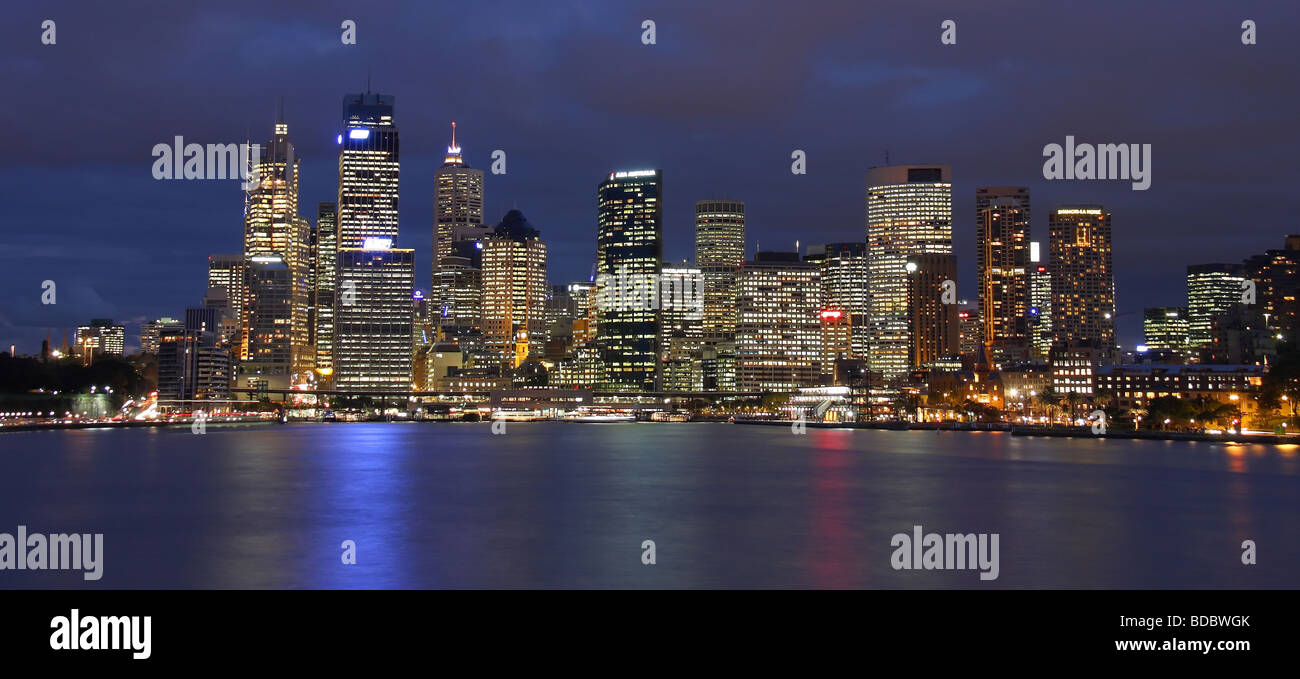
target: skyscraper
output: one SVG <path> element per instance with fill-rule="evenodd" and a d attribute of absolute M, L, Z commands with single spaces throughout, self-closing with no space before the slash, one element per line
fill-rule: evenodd
<path fill-rule="evenodd" d="M 1096 205 L 1059 206 L 1049 216 L 1050 268 L 1052 279 L 1052 322 L 1054 343 L 1067 345 L 1086 344 L 1094 347 L 1096 360 L 1101 364 L 1108 363 L 1115 351 L 1114 315 L 1116 310 L 1112 260 L 1111 217 L 1109 212 Z"/>
<path fill-rule="evenodd" d="M 663 255 L 662 228 L 662 178 L 659 170 L 614 171 L 598 186 L 597 297 L 599 306 L 596 344 L 606 372 L 605 382 L 614 388 L 652 391 L 657 389 L 659 356 L 658 339 L 659 310 L 650 304 L 651 291 L 656 288 Z"/>
<path fill-rule="evenodd" d="M 235 361 L 242 360 L 243 334 L 244 289 L 246 276 L 247 260 L 242 254 L 215 254 L 209 256 L 208 288 L 219 287 L 226 291 L 228 302 L 227 316 L 233 321 L 234 331 L 228 339 L 234 346 L 231 358 Z"/>
<path fill-rule="evenodd" d="M 1001 196 L 985 199 L 985 207 L 980 211 L 976 234 L 979 307 L 984 328 L 983 341 L 989 352 L 989 359 L 1000 364 L 1009 360 L 1028 358 L 1030 346 L 1029 327 L 1029 310 L 1031 305 L 1030 262 L 1030 230 L 1029 213 L 1017 197 Z M 1023 201 L 1028 202 L 1027 189 Z M 977 202 L 985 197 L 980 195 Z"/>
<path fill-rule="evenodd" d="M 344 390 L 405 391 L 412 388 L 412 353 L 414 278 L 414 250 L 393 248 L 389 239 L 372 238 L 365 241 L 361 248 L 339 248 L 338 282 L 334 316 L 335 328 L 333 375 L 335 388 Z"/>
<path fill-rule="evenodd" d="M 275 123 L 274 133 L 252 175 L 259 182 L 245 197 L 244 232 L 244 258 L 278 257 L 287 269 L 289 278 L 288 305 L 283 309 L 284 317 L 276 319 L 251 319 L 248 307 L 243 310 L 243 329 L 246 334 L 253 325 L 287 325 L 274 336 L 288 342 L 289 370 L 292 383 L 308 382 L 314 369 L 315 353 L 313 346 L 310 309 L 313 290 L 311 285 L 310 224 L 298 214 L 299 159 L 288 133 L 288 125 L 282 121 Z M 243 360 L 257 360 L 246 355 Z"/>
<path fill-rule="evenodd" d="M 871 168 L 866 177 L 866 233 L 870 293 L 868 369 L 887 381 L 897 378 L 908 372 L 911 342 L 908 313 L 908 278 L 905 266 L 909 258 L 924 254 L 952 254 L 951 172 L 948 166 L 905 165 Z"/>
<path fill-rule="evenodd" d="M 469 167 L 465 162 L 455 136 L 457 123 L 453 122 L 451 142 L 446 151 L 443 165 L 434 172 L 434 253 L 433 264 L 435 272 L 444 258 L 453 256 L 452 244 L 461 239 L 464 234 L 480 232 L 484 219 L 484 171 Z"/>
<path fill-rule="evenodd" d="M 804 260 L 817 262 L 821 269 L 822 305 L 823 309 L 842 311 L 842 316 L 834 319 L 834 325 L 837 330 L 843 326 L 848 328 L 851 350 L 845 358 L 865 359 L 868 353 L 869 273 L 869 263 L 865 241 L 809 246 Z"/>
<path fill-rule="evenodd" d="M 1234 264 L 1214 263 L 1187 266 L 1187 297 L 1189 349 L 1196 352 L 1209 346 L 1213 340 L 1213 327 L 1216 318 L 1242 303 L 1243 284 L 1246 279 L 1241 265 Z"/>
<path fill-rule="evenodd" d="M 334 313 L 336 295 L 338 240 L 336 205 L 331 202 L 320 202 L 317 208 L 316 232 L 317 236 L 315 289 L 316 329 L 315 335 L 316 369 L 318 376 L 318 384 L 331 384 L 333 369 Z"/>
<path fill-rule="evenodd" d="M 398 232 L 399 136 L 394 118 L 395 96 L 367 92 L 344 96 L 342 130 L 337 140 L 340 146 L 338 198 L 337 204 L 338 248 L 360 249 L 367 238 L 386 238 L 396 243 Z"/>
<path fill-rule="evenodd" d="M 738 272 L 744 261 L 745 249 L 745 205 L 742 201 L 720 200 L 705 200 L 696 203 L 695 238 L 695 264 L 701 271 L 704 287 L 702 331 L 705 342 L 715 342 L 734 337 L 736 319 L 736 288 Z"/>
<path fill-rule="evenodd" d="M 1021 186 L 986 186 L 976 188 L 975 203 L 975 214 L 977 227 L 981 222 L 982 212 L 1000 201 L 1004 204 L 1009 201 L 1023 211 L 1027 231 L 1031 226 L 1031 209 L 1029 188 Z"/>
<path fill-rule="evenodd" d="M 260 254 L 249 257 L 246 273 L 243 329 L 240 350 L 241 358 L 236 375 L 236 387 L 243 391 L 255 392 L 267 389 L 288 389 L 294 385 L 292 326 L 290 322 L 296 302 L 295 288 L 292 272 L 281 254 Z"/>
<path fill-rule="evenodd" d="M 743 391 L 756 390 L 788 393 L 800 387 L 815 386 L 821 379 L 823 354 L 823 333 L 821 323 L 821 294 L 820 269 L 816 263 L 801 261 L 798 252 L 756 252 L 754 261 L 746 262 L 740 272 L 737 306 L 736 352 L 738 388 Z"/>
<path fill-rule="evenodd" d="M 1189 331 L 1187 308 L 1183 307 L 1149 307 L 1144 310 L 1143 328 L 1145 345 L 1150 352 L 1166 352 L 1181 358 L 1187 356 Z"/>
<path fill-rule="evenodd" d="M 943 358 L 957 356 L 960 352 L 960 327 L 959 304 L 943 302 L 943 281 L 955 280 L 957 275 L 957 261 L 952 254 L 923 254 L 910 257 L 905 265 L 908 278 L 908 317 L 910 344 L 908 357 L 910 366 L 918 366 Z"/>
<path fill-rule="evenodd" d="M 703 343 L 704 281 L 702 270 L 685 262 L 674 264 L 665 262 L 661 268 L 659 294 L 660 320 L 659 345 L 661 364 L 662 388 L 667 391 L 688 391 L 702 389 L 701 352 Z"/>
<path fill-rule="evenodd" d="M 1283 249 L 1271 249 L 1262 254 L 1246 258 L 1243 275 L 1255 283 L 1255 309 L 1266 318 L 1268 327 L 1284 341 L 1295 341 L 1300 335 L 1300 235 L 1293 234 L 1286 236 Z"/>
<path fill-rule="evenodd" d="M 546 281 L 547 249 L 540 236 L 518 209 L 508 212 L 483 245 L 482 294 L 482 328 L 486 348 L 507 367 L 516 368 L 529 358 L 541 359 L 545 344 L 547 286 Z"/>
<path fill-rule="evenodd" d="M 1051 275 L 1046 264 L 1032 264 L 1031 279 L 1030 319 L 1031 343 L 1034 358 L 1041 361 L 1049 358 L 1052 341 Z"/>

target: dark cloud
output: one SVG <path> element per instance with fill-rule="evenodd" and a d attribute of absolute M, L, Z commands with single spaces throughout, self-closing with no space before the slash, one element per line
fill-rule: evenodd
<path fill-rule="evenodd" d="M 1298 104 L 1292 39 L 1300 25 L 1291 2 L 873 3 L 771 1 L 601 3 L 597 2 L 351 3 L 299 2 L 51 2 L 7 8 L 0 26 L 0 72 L 6 97 L 0 108 L 4 251 L 0 256 L 0 342 L 33 351 L 47 328 L 111 314 L 126 320 L 178 314 L 202 295 L 207 254 L 240 250 L 242 204 L 235 182 L 153 181 L 151 147 L 179 135 L 204 144 L 266 138 L 281 100 L 303 161 L 302 214 L 336 195 L 336 135 L 343 94 L 366 86 L 395 95 L 403 148 L 401 243 L 416 248 L 426 277 L 431 236 L 431 176 L 455 119 L 470 163 L 486 169 L 493 149 L 507 150 L 509 174 L 487 178 L 488 219 L 495 224 L 512 206 L 523 210 L 551 244 L 553 282 L 585 278 L 593 258 L 596 184 L 616 166 L 664 169 L 666 253 L 673 259 L 692 256 L 691 214 L 695 200 L 724 196 L 748 201 L 750 243 L 773 247 L 863 238 L 864 170 L 884 162 L 945 162 L 955 169 L 954 210 L 964 289 L 973 289 L 973 189 L 980 184 L 1027 184 L 1033 189 L 1035 239 L 1045 240 L 1047 211 L 1061 202 L 1100 202 L 1113 210 L 1122 342 L 1137 340 L 1142 306 L 1183 303 L 1186 264 L 1238 258 L 1277 245 L 1294 224 Z M 1120 182 L 1048 182 L 1041 179 L 1042 147 L 1069 134 L 1084 141 L 1151 143 L 1155 154 L 1152 189 L 1136 193 Z M 39 308 L 40 280 L 61 280 L 59 312 Z M 1245 17 L 1258 22 L 1260 45 L 1241 46 L 1239 25 Z M 807 150 L 809 175 L 789 174 L 790 151 Z M 939 45 L 940 22 L 958 22 L 958 45 Z M 58 21 L 58 45 L 40 45 L 40 22 Z M 344 18 L 357 21 L 357 46 L 338 40 Z M 640 44 L 643 19 L 656 20 L 658 45 Z"/>

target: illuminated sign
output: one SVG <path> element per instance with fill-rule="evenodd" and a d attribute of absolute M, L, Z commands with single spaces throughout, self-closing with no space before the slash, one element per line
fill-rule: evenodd
<path fill-rule="evenodd" d="M 828 309 L 820 311 L 820 316 L 822 320 L 838 320 L 843 316 L 843 312 L 839 310 Z"/>
<path fill-rule="evenodd" d="M 358 128 L 349 130 L 349 139 L 360 140 L 368 139 L 370 135 L 370 129 Z"/>
<path fill-rule="evenodd" d="M 384 250 L 391 249 L 393 241 L 391 238 L 383 238 L 372 237 L 363 239 L 362 250 Z"/>

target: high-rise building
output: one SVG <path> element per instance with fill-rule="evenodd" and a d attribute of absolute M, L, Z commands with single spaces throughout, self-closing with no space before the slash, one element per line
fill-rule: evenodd
<path fill-rule="evenodd" d="M 484 244 L 482 258 L 482 329 L 487 350 L 511 368 L 516 368 L 529 358 L 540 359 L 544 352 L 546 332 L 546 314 L 547 286 L 546 281 L 547 249 L 540 236 L 518 209 L 508 212 Z"/>
<path fill-rule="evenodd" d="M 1195 353 L 1213 343 L 1213 328 L 1216 317 L 1226 313 L 1235 306 L 1241 304 L 1243 295 L 1243 284 L 1246 279 L 1242 265 L 1215 263 L 1187 266 L 1187 297 L 1189 349 Z"/>
<path fill-rule="evenodd" d="M 983 211 L 997 203 L 1007 204 L 1008 201 L 1023 211 L 1027 231 L 1031 228 L 1031 208 L 1029 188 L 1021 186 L 987 186 L 977 188 L 975 198 L 975 214 L 977 227 L 981 224 Z"/>
<path fill-rule="evenodd" d="M 363 248 L 339 248 L 336 298 L 334 318 L 335 328 L 333 375 L 335 389 L 366 391 L 405 391 L 411 389 L 413 380 L 412 355 L 414 279 L 414 250 L 393 248 L 388 238 L 372 238 L 363 242 Z"/>
<path fill-rule="evenodd" d="M 659 356 L 658 339 L 659 310 L 650 304 L 652 292 L 656 288 L 663 255 L 662 226 L 662 179 L 660 170 L 613 171 L 598 187 L 597 293 L 598 315 L 596 344 L 606 372 L 604 381 L 607 386 L 620 389 L 653 391 L 657 389 Z"/>
<path fill-rule="evenodd" d="M 758 390 L 776 392 L 790 392 L 800 387 L 815 386 L 821 379 L 823 354 L 822 337 L 820 268 L 816 263 L 801 261 L 798 252 L 756 252 L 754 260 L 744 264 L 740 273 L 737 303 L 738 315 L 736 336 L 737 386 L 742 391 Z"/>
<path fill-rule="evenodd" d="M 822 308 L 841 311 L 843 316 L 835 320 L 835 327 L 847 326 L 850 336 L 851 350 L 849 355 L 842 358 L 867 359 L 869 338 L 867 321 L 869 310 L 869 263 L 866 242 L 851 242 L 809 246 L 804 260 L 817 262 L 821 268 Z"/>
<path fill-rule="evenodd" d="M 1300 235 L 1293 234 L 1286 236 L 1283 249 L 1271 249 L 1260 255 L 1249 257 L 1244 264 L 1244 276 L 1255 283 L 1255 308 L 1267 321 L 1268 328 L 1276 335 L 1282 335 L 1281 341 L 1295 341 L 1300 335 Z M 1249 293 L 1244 288 L 1241 293 Z"/>
<path fill-rule="evenodd" d="M 991 360 L 1000 365 L 1010 361 L 1028 359 L 1030 351 L 1030 329 L 1029 322 L 1031 302 L 1030 263 L 1030 228 L 1029 213 L 1018 198 L 1003 196 L 987 198 L 981 193 L 976 202 L 985 201 L 985 207 L 980 211 L 976 236 L 979 306 L 984 327 L 983 339 Z M 1023 201 L 1028 202 L 1027 189 Z"/>
<path fill-rule="evenodd" d="M 228 314 L 235 320 L 236 331 L 231 341 L 237 346 L 233 360 L 242 359 L 238 349 L 242 344 L 242 317 L 244 306 L 244 288 L 246 276 L 247 260 L 242 254 L 214 254 L 209 257 L 208 288 L 219 287 L 226 291 L 229 307 Z"/>
<path fill-rule="evenodd" d="M 736 288 L 738 272 L 744 262 L 745 250 L 745 206 L 743 202 L 731 200 L 705 200 L 696 203 L 695 240 L 695 263 L 702 272 L 704 287 L 702 330 L 705 342 L 723 341 L 734 336 L 736 320 Z"/>
<path fill-rule="evenodd" d="M 704 294 L 704 279 L 702 270 L 685 262 L 675 264 L 664 262 L 661 269 L 659 292 L 659 306 L 661 310 L 659 340 L 663 389 L 669 391 L 689 391 L 702 389 L 701 359 L 703 342 Z"/>
<path fill-rule="evenodd" d="M 333 202 L 320 202 L 317 207 L 314 305 L 316 310 L 315 347 L 316 358 L 315 363 L 318 384 L 329 385 L 332 381 L 333 365 L 334 311 L 336 296 L 338 237 L 336 206 Z"/>
<path fill-rule="evenodd" d="M 221 344 L 216 326 L 219 321 L 219 311 L 212 307 L 186 309 L 186 320 L 182 322 L 171 319 L 159 326 L 158 389 L 160 401 L 180 401 L 167 407 L 181 411 L 197 409 L 196 405 L 184 402 L 199 400 L 228 399 L 230 395 L 231 369 L 229 346 Z"/>
<path fill-rule="evenodd" d="M 291 321 L 297 300 L 292 272 L 281 256 L 276 253 L 250 256 L 246 271 L 242 338 L 239 352 L 242 357 L 236 371 L 236 386 L 240 391 L 253 392 L 269 389 L 290 389 L 295 383 Z"/>
<path fill-rule="evenodd" d="M 1049 216 L 1050 258 L 1049 268 L 1052 278 L 1052 322 L 1054 343 L 1076 344 L 1085 343 L 1097 348 L 1094 356 L 1099 364 L 1107 364 L 1113 359 L 1115 348 L 1115 295 L 1112 260 L 1111 214 L 1098 205 L 1059 206 Z"/>
<path fill-rule="evenodd" d="M 961 352 L 959 303 L 944 303 L 944 281 L 955 281 L 957 274 L 957 259 L 951 254 L 923 254 L 910 257 L 904 267 L 908 275 L 908 332 L 910 340 L 908 358 L 910 367 L 920 366 L 941 359 L 954 357 Z"/>
<path fill-rule="evenodd" d="M 287 315 L 272 322 L 287 325 L 283 332 L 277 332 L 274 336 L 288 343 L 290 379 L 293 384 L 309 382 L 314 376 L 315 350 L 312 344 L 311 309 L 312 289 L 311 274 L 314 263 L 311 258 L 310 223 L 298 215 L 299 159 L 288 133 L 288 125 L 282 121 L 276 123 L 272 139 L 268 142 L 259 162 L 251 171 L 258 184 L 245 194 L 244 231 L 244 257 L 250 259 L 256 257 L 278 257 L 288 271 L 290 289 Z M 253 323 L 267 323 L 250 318 L 249 309 L 243 309 L 243 332 L 248 333 Z M 242 360 L 257 360 L 250 356 L 242 356 Z"/>
<path fill-rule="evenodd" d="M 1165 352 L 1182 357 L 1186 357 L 1189 347 L 1189 321 L 1186 307 L 1149 307 L 1144 310 L 1143 326 L 1144 344 L 1150 352 Z"/>
<path fill-rule="evenodd" d="M 912 345 L 909 328 L 907 260 L 921 254 L 952 255 L 951 171 L 947 166 L 904 165 L 871 168 L 866 176 L 866 238 L 868 253 L 870 309 L 868 319 L 868 370 L 886 380 L 893 380 L 905 374 L 909 367 L 909 352 Z"/>
<path fill-rule="evenodd" d="M 471 259 L 464 257 L 445 257 L 434 277 L 433 290 L 437 296 L 435 300 L 435 311 L 444 334 L 455 341 L 466 334 L 481 330 L 482 314 L 482 276 L 480 255 L 480 265 L 476 267 Z M 480 241 L 477 251 L 481 253 L 482 249 Z"/>
<path fill-rule="evenodd" d="M 157 354 L 159 350 L 159 332 L 162 327 L 182 323 L 177 319 L 167 317 L 163 317 L 152 321 L 141 324 L 141 351 L 144 353 Z"/>
<path fill-rule="evenodd" d="M 453 121 L 451 142 L 446 151 L 443 165 L 434 172 L 434 251 L 433 265 L 436 272 L 444 258 L 453 256 L 453 244 L 470 234 L 487 235 L 479 233 L 484 222 L 484 171 L 469 167 L 465 162 L 455 137 L 456 125 Z"/>
<path fill-rule="evenodd" d="M 1031 343 L 1034 359 L 1042 361 L 1049 357 L 1052 342 L 1051 283 L 1051 275 L 1047 266 L 1040 263 L 1031 263 L 1030 285 L 1031 285 L 1029 314 L 1030 320 Z M 1038 258 L 1032 258 L 1030 262 L 1036 262 Z"/>
<path fill-rule="evenodd" d="M 76 343 L 73 349 L 73 354 L 82 358 L 87 365 L 95 355 L 110 356 L 120 356 L 124 355 L 125 326 L 114 324 L 111 319 L 98 318 L 91 320 L 89 324 L 77 327 L 75 334 Z"/>
<path fill-rule="evenodd" d="M 398 234 L 399 134 L 394 118 L 395 96 L 367 92 L 346 95 L 343 104 L 343 130 L 337 139 L 340 146 L 337 212 L 339 250 L 363 248 L 367 238 L 389 239 L 396 243 Z"/>

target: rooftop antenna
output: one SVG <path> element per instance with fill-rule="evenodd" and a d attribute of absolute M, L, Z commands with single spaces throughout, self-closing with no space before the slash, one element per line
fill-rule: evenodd
<path fill-rule="evenodd" d="M 278 122 L 283 123 L 284 121 L 284 97 L 282 94 L 280 98 L 279 114 L 279 118 Z"/>
<path fill-rule="evenodd" d="M 368 65 L 367 72 L 367 80 L 366 93 L 371 93 L 371 69 Z"/>
<path fill-rule="evenodd" d="M 889 156 L 889 152 L 887 148 L 885 151 L 885 164 L 887 167 L 890 163 Z"/>

